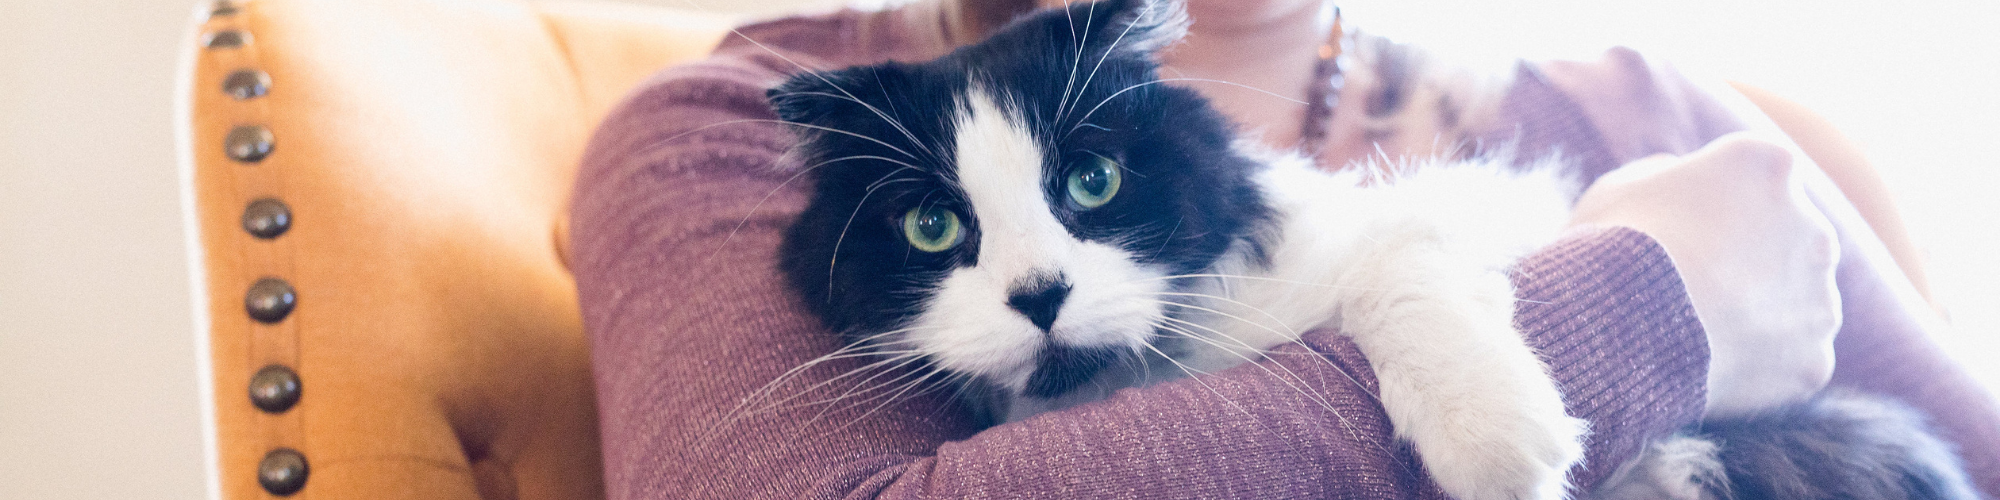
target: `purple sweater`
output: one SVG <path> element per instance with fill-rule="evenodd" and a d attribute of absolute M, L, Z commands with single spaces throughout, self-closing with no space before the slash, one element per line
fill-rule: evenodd
<path fill-rule="evenodd" d="M 708 60 L 667 70 L 645 84 L 606 120 L 590 146 L 577 183 L 573 213 L 574 271 L 594 352 L 609 496 L 613 498 L 1442 498 L 1407 446 L 1396 442 L 1374 396 L 1373 374 L 1353 346 L 1334 332 L 1316 331 L 1264 361 L 1206 376 L 1120 392 L 1111 400 L 980 431 L 952 405 L 951 394 L 865 390 L 877 386 L 900 387 L 899 371 L 861 371 L 868 358 L 843 358 L 787 373 L 840 347 L 837 336 L 820 328 L 784 288 L 774 266 L 778 239 L 807 196 L 794 175 L 801 166 L 783 154 L 794 139 L 772 120 L 762 92 L 797 66 L 735 37 Z M 1552 368 L 1572 414 L 1591 421 L 1586 463 L 1571 473 L 1576 485 L 1593 486 L 1649 439 L 1700 418 L 1707 356 L 1704 335 L 1665 252 L 1644 235 L 1626 229 L 1581 230 L 1524 260 L 1514 276 L 1521 298 L 1517 322 Z M 1601 62 L 1526 66 L 1501 105 L 1501 116 L 1527 147 L 1560 147 L 1593 176 L 1645 154 L 1686 152 L 1739 126 L 1675 74 L 1616 50 Z M 1975 480 L 1990 494 L 2000 490 L 2000 425 L 1991 399 L 1945 361 L 1904 310 L 1877 284 L 1894 265 L 1856 258 L 1840 267 L 1850 326 L 1840 337 L 1840 381 L 1906 397 L 1935 416 L 1972 463 Z M 805 66 L 827 68 L 897 59 L 928 59 L 940 51 L 936 34 L 910 32 L 896 14 L 843 13 L 746 27 L 742 32 Z M 1857 218 L 1836 216 L 1846 247 L 1869 235 Z M 1847 206 L 1836 195 L 1819 197 L 1824 205 Z"/>

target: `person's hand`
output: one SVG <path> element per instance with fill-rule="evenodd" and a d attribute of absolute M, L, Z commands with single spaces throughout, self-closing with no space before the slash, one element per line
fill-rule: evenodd
<path fill-rule="evenodd" d="M 1793 155 L 1777 145 L 1740 132 L 1719 138 L 1686 156 L 1657 156 L 1635 161 L 1602 177 L 1582 195 L 1575 208 L 1572 223 L 1627 226 L 1648 234 L 1663 245 L 1683 277 L 1694 308 L 1708 334 L 1711 356 L 1708 380 L 1709 415 L 1741 414 L 1805 399 L 1824 387 L 1835 365 L 1832 340 L 1842 321 L 1840 299 L 1833 277 L 1839 250 L 1831 224 L 1806 198 L 1802 184 L 1792 175 Z"/>

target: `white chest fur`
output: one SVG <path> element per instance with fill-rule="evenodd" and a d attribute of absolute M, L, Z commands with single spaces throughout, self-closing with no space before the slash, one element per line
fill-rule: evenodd
<path fill-rule="evenodd" d="M 1219 264 L 1207 289 L 1182 298 L 1199 311 L 1188 316 L 1183 333 L 1206 337 L 1178 360 L 1192 370 L 1214 371 L 1255 359 L 1261 351 L 1295 340 L 1306 330 L 1328 326 L 1353 339 L 1369 360 L 1382 387 L 1380 396 L 1399 437 L 1414 443 L 1430 472 L 1448 492 L 1461 499 L 1562 499 L 1567 469 L 1581 458 L 1585 422 L 1566 416 L 1560 395 L 1540 362 L 1512 326 L 1514 295 L 1504 269 L 1523 253 L 1551 240 L 1566 221 L 1571 189 L 1544 167 L 1519 175 L 1498 164 L 1470 163 L 1422 165 L 1392 183 L 1363 187 L 1357 175 L 1323 174 L 1298 161 L 1279 161 L 1259 179 L 1279 217 L 1264 266 L 1238 256 Z"/>
<path fill-rule="evenodd" d="M 1518 173 L 1499 163 L 1458 162 L 1410 166 L 1411 173 L 1392 182 L 1365 186 L 1360 173 L 1322 173 L 1301 160 L 1279 159 L 1258 178 L 1279 218 L 1266 266 L 1257 266 L 1240 257 L 1221 261 L 1203 306 L 1215 310 L 1198 320 L 1226 337 L 1223 343 L 1258 352 L 1296 339 L 1301 332 L 1318 327 L 1336 327 L 1353 336 L 1368 332 L 1346 332 L 1346 326 L 1365 327 L 1375 303 L 1398 297 L 1446 295 L 1501 272 L 1522 254 L 1550 241 L 1567 220 L 1572 189 L 1548 167 Z M 1196 353 L 1186 360 L 1207 371 L 1244 362 L 1245 357 L 1227 352 Z M 1495 296 L 1482 298 L 1512 315 L 1512 290 L 1481 290 Z"/>

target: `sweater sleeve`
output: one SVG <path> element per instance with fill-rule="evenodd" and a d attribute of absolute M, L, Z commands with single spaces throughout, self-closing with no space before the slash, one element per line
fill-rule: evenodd
<path fill-rule="evenodd" d="M 838 340 L 804 313 L 775 270 L 776 243 L 805 200 L 795 163 L 784 155 L 793 138 L 772 121 L 761 92 L 795 64 L 814 65 L 809 58 L 726 52 L 709 62 L 669 70 L 645 85 L 604 123 L 586 153 L 572 205 L 573 268 L 593 352 L 610 498 L 1203 498 L 1238 497 L 1440 498 L 1407 447 L 1395 441 L 1374 395 L 1374 379 L 1355 348 L 1333 332 L 1314 332 L 1263 361 L 1208 375 L 1119 392 L 1109 400 L 980 431 L 954 403 L 952 386 L 863 356 L 841 356 Z M 1665 252 L 1641 234 L 1609 228 L 1576 235 L 1527 259 L 1519 268 L 1520 324 L 1550 366 L 1574 414 L 1592 421 L 1587 466 L 1573 473 L 1579 485 L 1593 485 L 1646 440 L 1697 418 L 1702 408 L 1706 342 Z"/>

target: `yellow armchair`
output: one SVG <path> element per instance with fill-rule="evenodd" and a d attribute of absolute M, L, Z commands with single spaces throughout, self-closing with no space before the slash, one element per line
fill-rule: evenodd
<path fill-rule="evenodd" d="M 573 285 L 563 263 L 561 227 L 578 158 L 596 122 L 631 87 L 660 68 L 707 53 L 725 32 L 730 20 L 697 12 L 594 4 L 529 4 L 511 0 L 225 0 L 206 7 L 185 49 L 180 110 L 183 186 L 193 203 L 207 338 L 218 472 L 224 498 L 588 499 L 604 496 L 590 366 Z"/>

